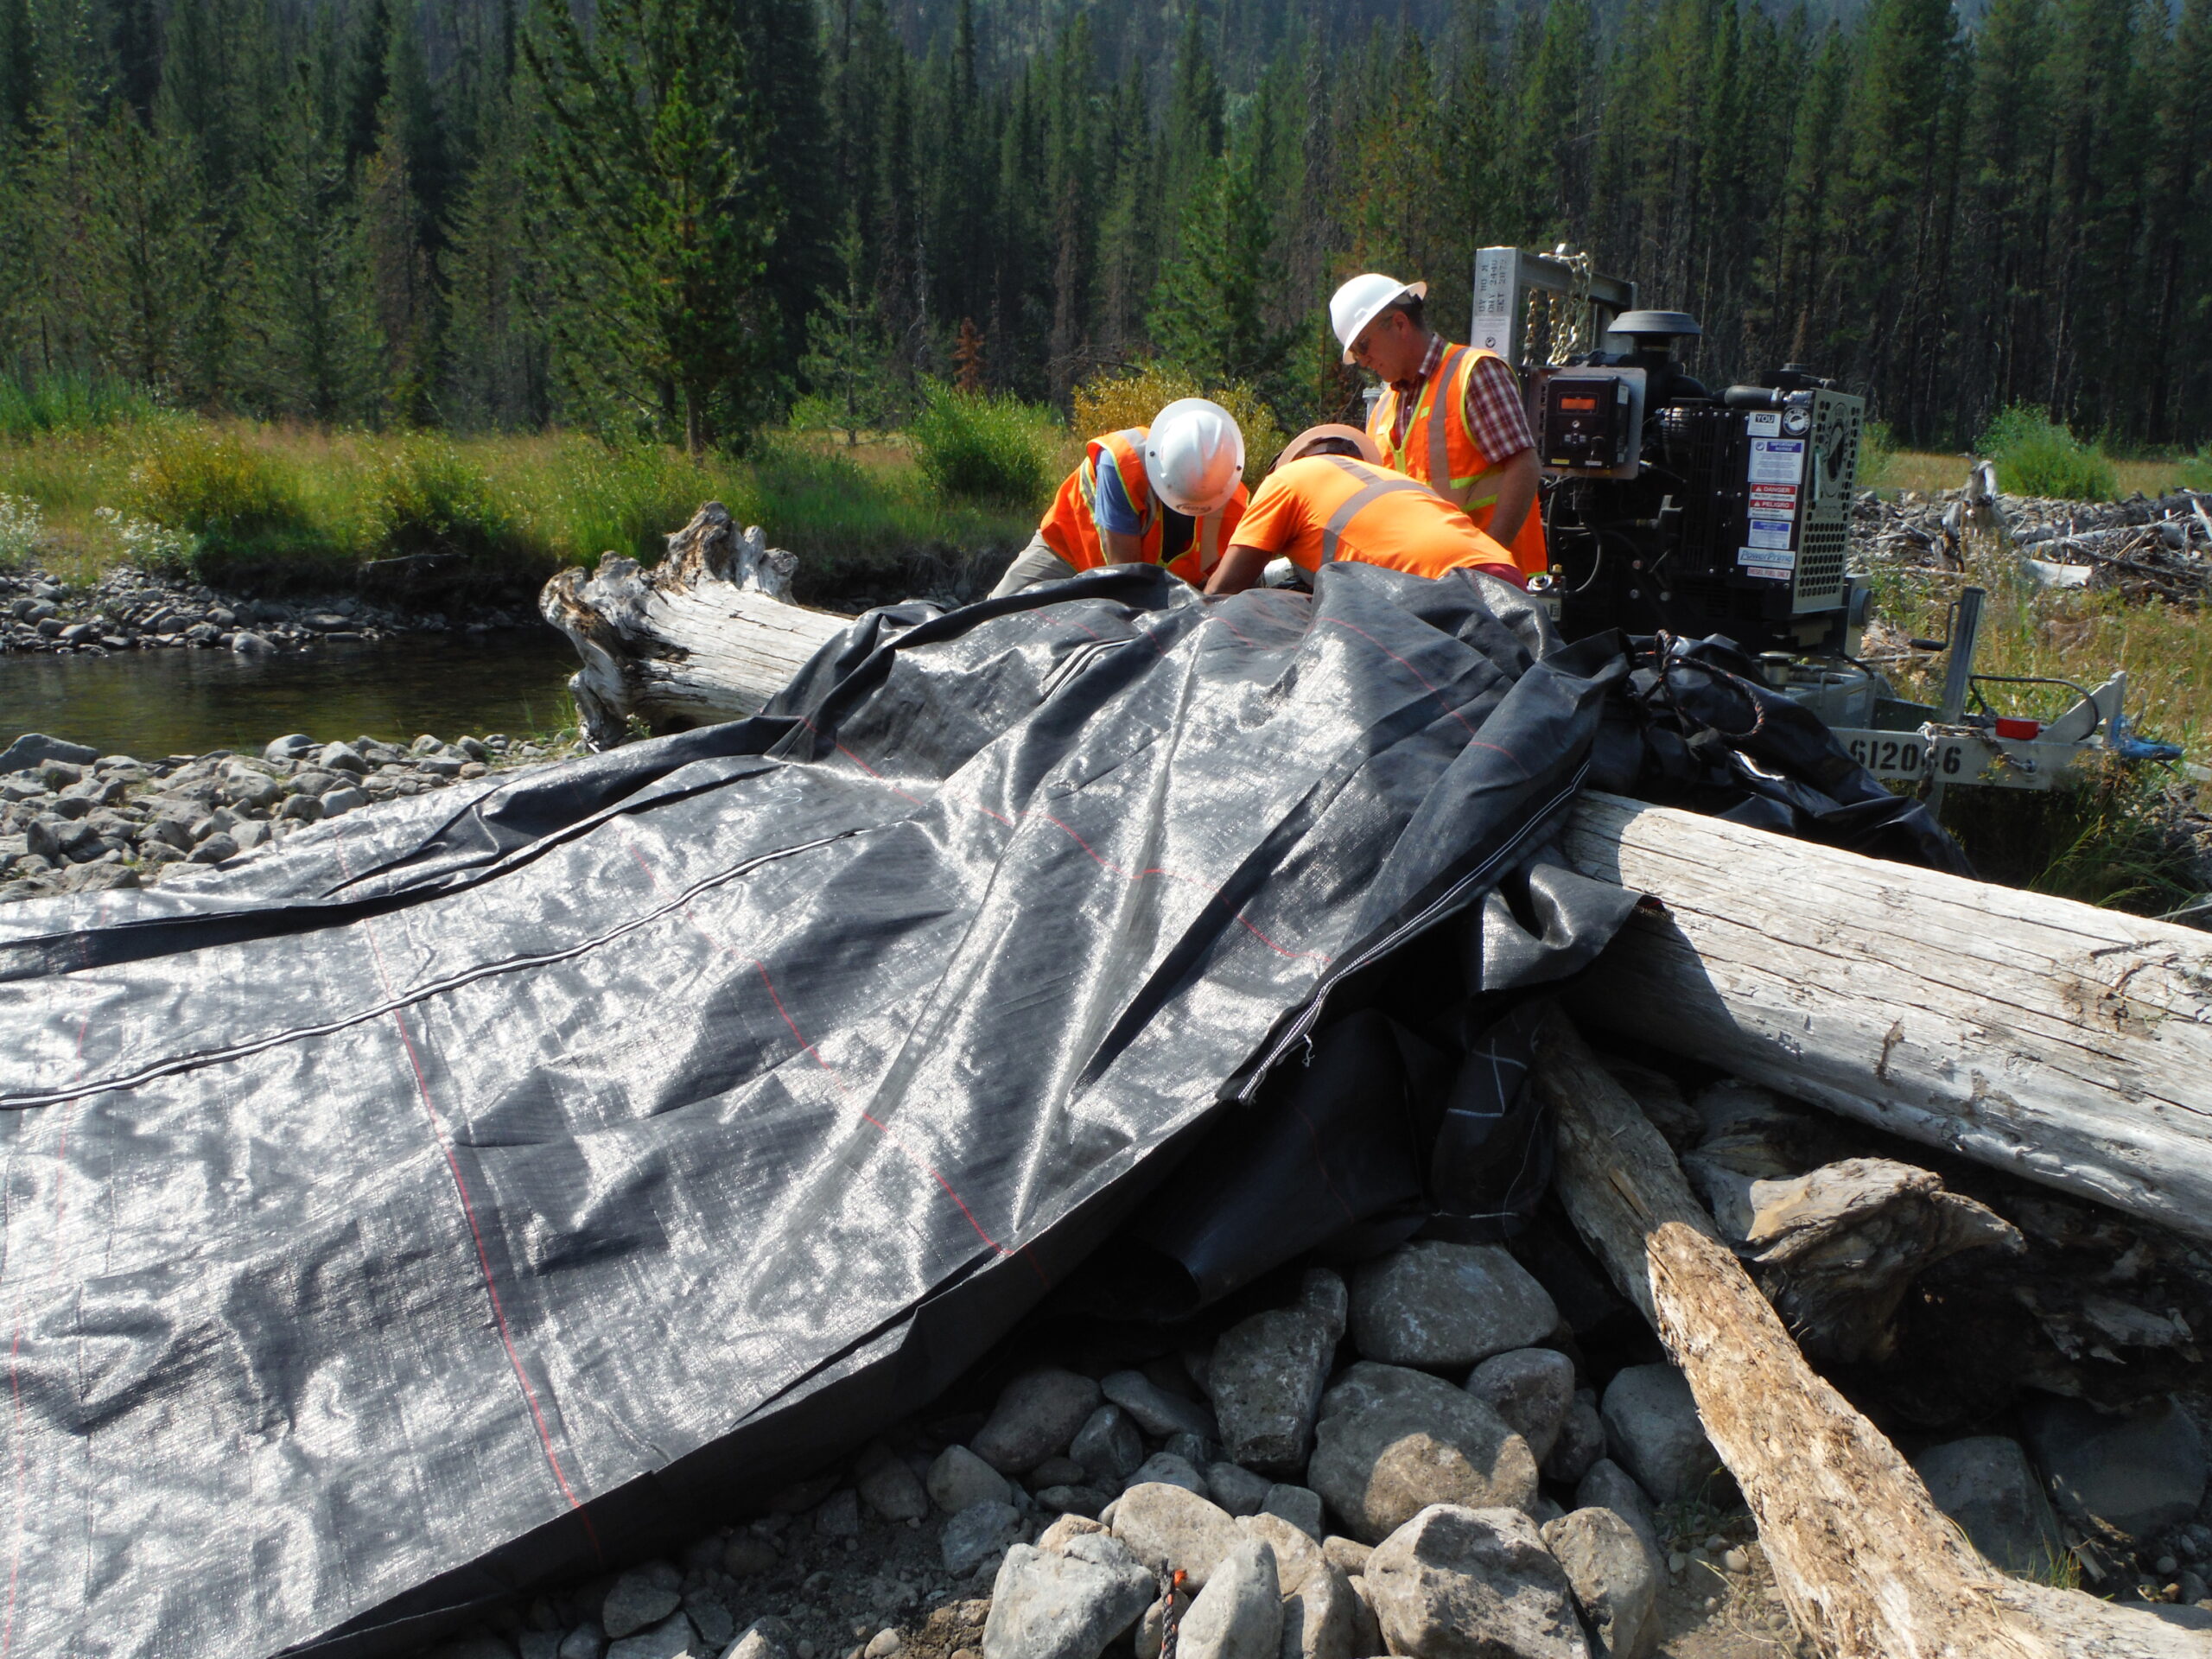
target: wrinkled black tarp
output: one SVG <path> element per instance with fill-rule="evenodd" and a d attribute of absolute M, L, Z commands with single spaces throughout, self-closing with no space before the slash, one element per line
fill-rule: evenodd
<path fill-rule="evenodd" d="M 1222 1122 L 1287 1097 L 1270 1078 L 1389 1041 L 1403 1072 L 1452 1079 L 1432 1140 L 1446 1187 L 1529 1147 L 1487 1141 L 1478 1070 L 1503 1075 L 1513 994 L 1586 960 L 1621 902 L 1546 859 L 1623 661 L 1607 640 L 1554 651 L 1529 601 L 1491 580 L 1330 566 L 1313 597 L 1262 590 L 1211 606 L 1158 571 L 1113 571 L 945 614 L 907 607 L 864 618 L 761 717 L 354 813 L 199 884 L 12 906 L 0 921 L 0 1131 L 6 1141 L 0 1547 L 10 1586 L 0 1652 L 204 1658 L 400 1648 L 525 1579 L 629 1556 L 762 1493 L 943 1386 L 1135 1211 L 1179 1156 Z M 1403 1042 L 1374 1023 L 1387 966 L 1456 915 L 1461 982 L 1503 1000 L 1461 1033 Z"/>

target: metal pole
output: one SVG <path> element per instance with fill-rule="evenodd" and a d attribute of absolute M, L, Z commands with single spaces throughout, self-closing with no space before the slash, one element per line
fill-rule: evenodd
<path fill-rule="evenodd" d="M 1973 661 L 1980 613 L 1986 590 L 1973 585 L 1961 589 L 1950 635 L 1945 683 L 1938 713 L 1938 724 L 1955 725 L 1961 719 L 1971 689 Z M 1932 782 L 1928 798 L 1931 811 L 1940 813 L 1946 785 L 1939 778 Z"/>

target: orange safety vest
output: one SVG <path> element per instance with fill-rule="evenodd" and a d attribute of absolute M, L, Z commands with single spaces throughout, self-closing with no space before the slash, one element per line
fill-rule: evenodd
<path fill-rule="evenodd" d="M 1162 563 L 1167 511 L 1152 497 L 1142 459 L 1142 447 L 1149 429 L 1141 427 L 1109 434 L 1089 441 L 1084 462 L 1065 480 L 1039 531 L 1045 543 L 1080 572 L 1109 563 L 1095 516 L 1097 468 L 1103 461 L 1116 467 L 1126 495 L 1140 516 L 1141 559 L 1147 563 Z M 1202 586 L 1217 564 L 1249 500 L 1246 486 L 1240 482 L 1230 503 L 1221 511 L 1197 520 L 1191 545 L 1166 564 L 1168 570 L 1196 586 Z"/>
<path fill-rule="evenodd" d="M 1340 559 L 1371 563 L 1433 578 L 1465 567 L 1483 567 L 1518 584 L 1522 580 L 1510 551 L 1473 524 L 1466 513 L 1419 480 L 1352 457 L 1328 454 L 1307 457 L 1281 465 L 1263 482 L 1247 514 L 1257 534 L 1283 531 L 1269 550 L 1308 570 Z"/>
<path fill-rule="evenodd" d="M 1483 348 L 1448 344 L 1436 372 L 1423 382 L 1401 449 L 1393 446 L 1399 394 L 1386 385 L 1370 415 L 1369 432 L 1380 447 L 1384 464 L 1452 496 L 1465 490 L 1465 510 L 1478 529 L 1487 530 L 1497 504 L 1496 467 L 1469 431 L 1465 413 L 1467 378 L 1478 358 L 1499 356 Z M 1535 574 L 1549 569 L 1538 502 L 1533 502 L 1511 545 L 1516 563 L 1523 573 Z M 1446 408 L 1445 419 L 1435 418 L 1440 397 Z"/>

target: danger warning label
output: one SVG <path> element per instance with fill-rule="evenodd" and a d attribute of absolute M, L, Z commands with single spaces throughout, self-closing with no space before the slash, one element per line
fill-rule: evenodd
<path fill-rule="evenodd" d="M 1798 486 L 1792 484 L 1751 484 L 1749 493 L 1751 512 L 1757 516 L 1794 515 L 1797 508 Z"/>

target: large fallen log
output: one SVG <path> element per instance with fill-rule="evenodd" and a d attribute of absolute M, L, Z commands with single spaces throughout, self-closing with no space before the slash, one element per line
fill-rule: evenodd
<path fill-rule="evenodd" d="M 1744 1493 L 1793 1620 L 1825 1659 L 2026 1659 L 2026 1656 L 2065 1656 L 2067 1659 L 2204 1659 L 2212 1639 L 2086 1595 L 2007 1578 L 1978 1554 L 1891 1444 L 1810 1366 L 1695 1199 L 1666 1141 L 1558 1014 L 1539 1030 L 1535 1080 L 1557 1124 L 1556 1187 L 1573 1221 L 1623 1292 L 1642 1310 L 1689 1382 L 1710 1440 Z"/>
<path fill-rule="evenodd" d="M 1811 845 L 1704 817 L 1589 792 L 1580 800 L 1569 832 L 1569 855 L 1588 874 L 1649 893 L 1665 907 L 1634 920 L 1573 997 L 1578 1016 L 1882 1128 L 2206 1237 L 2212 1234 L 2212 935 Z M 711 503 L 671 540 L 671 556 L 651 572 L 610 556 L 594 574 L 565 571 L 544 590 L 544 613 L 575 642 L 585 664 L 571 683 L 594 744 L 613 745 L 638 727 L 661 732 L 753 713 L 846 619 L 787 602 L 790 562 Z"/>

